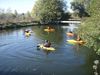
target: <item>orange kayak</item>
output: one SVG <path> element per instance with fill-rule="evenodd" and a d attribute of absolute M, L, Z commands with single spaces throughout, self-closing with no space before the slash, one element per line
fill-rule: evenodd
<path fill-rule="evenodd" d="M 72 33 L 66 33 L 68 37 L 69 36 L 74 36 L 74 34 Z"/>
<path fill-rule="evenodd" d="M 44 31 L 51 32 L 55 31 L 55 29 L 44 29 Z"/>

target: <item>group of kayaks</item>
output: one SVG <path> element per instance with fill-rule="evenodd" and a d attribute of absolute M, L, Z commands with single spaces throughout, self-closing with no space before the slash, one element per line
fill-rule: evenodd
<path fill-rule="evenodd" d="M 78 40 L 70 39 L 66 41 L 71 44 L 76 44 L 83 45 L 85 42 L 83 40 L 79 40 L 78 42 Z M 38 47 L 45 50 L 50 51 L 55 51 L 56 49 L 52 47 L 46 47 L 42 44 L 39 44 Z M 48 29 L 44 29 L 44 31 L 48 32 L 52 32 L 56 30 L 54 29 L 46 28 Z M 66 35 L 71 37 L 76 36 L 71 32 L 67 33 L 66 34 Z"/>
<path fill-rule="evenodd" d="M 42 44 L 39 44 L 38 47 L 44 50 L 51 51 L 55 51 L 56 49 L 52 47 L 46 47 Z M 54 32 L 55 30 L 55 29 L 48 27 L 47 28 L 43 30 L 46 32 Z"/>
<path fill-rule="evenodd" d="M 82 45 L 86 42 L 82 40 L 78 40 L 70 39 L 66 41 L 71 44 L 77 44 Z M 72 37 L 76 34 L 73 34 L 75 33 L 69 32 L 65 34 L 68 35 L 66 36 Z"/>

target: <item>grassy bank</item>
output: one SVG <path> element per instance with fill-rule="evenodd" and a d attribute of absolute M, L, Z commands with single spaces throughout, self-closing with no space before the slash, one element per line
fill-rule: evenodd
<path fill-rule="evenodd" d="M 87 9 L 91 16 L 87 18 L 84 18 L 84 19 L 81 25 L 77 31 L 78 33 L 82 38 L 83 39 L 87 42 L 86 45 L 87 47 L 91 48 L 91 47 L 95 50 L 98 55 L 100 55 L 100 1 L 98 0 L 91 0 L 90 3 L 90 5 Z"/>

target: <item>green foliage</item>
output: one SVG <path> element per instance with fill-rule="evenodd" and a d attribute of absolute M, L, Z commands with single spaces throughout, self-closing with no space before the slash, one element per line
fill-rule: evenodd
<path fill-rule="evenodd" d="M 90 5 L 91 6 L 87 8 L 89 13 L 90 13 L 91 17 L 85 18 L 85 19 L 82 23 L 78 30 L 77 31 L 82 38 L 87 42 L 86 45 L 86 46 L 91 47 L 95 50 L 97 54 L 100 54 L 100 20 L 99 22 L 100 16 L 100 1 L 98 0 L 91 0 Z"/>
<path fill-rule="evenodd" d="M 75 1 L 71 2 L 71 7 L 76 15 L 77 16 L 81 17 L 79 18 L 85 17 L 89 17 L 90 16 L 86 9 L 87 5 L 88 7 L 89 1 L 87 0 L 88 1 L 80 0 L 73 0 Z"/>
<path fill-rule="evenodd" d="M 32 13 L 35 17 L 36 18 L 38 19 L 36 20 L 49 21 L 61 19 L 64 12 L 64 8 L 66 7 L 63 0 L 37 0 L 33 8 Z"/>

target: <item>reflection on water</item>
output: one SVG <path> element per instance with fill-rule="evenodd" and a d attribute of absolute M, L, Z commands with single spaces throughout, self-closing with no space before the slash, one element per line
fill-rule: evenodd
<path fill-rule="evenodd" d="M 94 53 L 92 51 L 87 49 L 88 48 L 82 47 L 78 47 L 74 45 L 69 44 L 65 41 L 68 39 L 65 33 L 68 31 L 68 26 L 64 28 L 60 26 L 53 26 L 54 29 L 55 27 L 55 31 L 49 33 L 44 31 L 43 29 L 47 27 L 43 26 L 39 26 L 41 27 L 35 26 L 31 27 L 27 27 L 19 29 L 13 30 L 8 30 L 0 31 L 0 75 L 92 75 L 91 65 L 90 59 L 92 62 L 95 57 L 96 56 L 90 56 Z M 46 51 L 41 49 L 37 49 L 37 45 L 43 43 L 45 39 L 47 39 L 52 42 L 52 47 L 55 47 L 56 49 L 55 51 L 51 52 Z M 32 32 L 31 36 L 27 37 L 25 37 L 24 32 L 24 30 L 28 30 L 28 29 L 32 31 Z M 90 51 L 90 55 L 89 53 Z"/>

